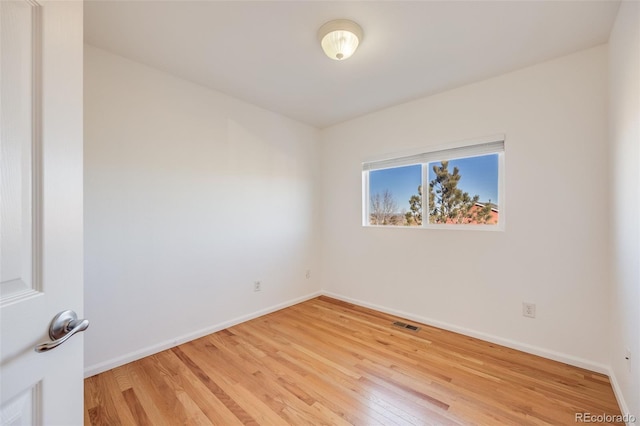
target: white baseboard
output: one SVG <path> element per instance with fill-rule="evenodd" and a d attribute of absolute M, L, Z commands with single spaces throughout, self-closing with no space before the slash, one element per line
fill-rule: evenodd
<path fill-rule="evenodd" d="M 264 309 L 247 314 L 233 319 L 209 326 L 187 334 L 152 345 L 130 353 L 96 364 L 84 368 L 84 377 L 86 378 L 128 363 L 196 339 L 256 318 L 285 308 L 305 301 L 316 297 L 323 294 L 319 291 L 304 296 L 289 300 Z"/>
<path fill-rule="evenodd" d="M 365 307 L 425 324 L 497 344 L 514 349 L 571 365 L 606 375 L 610 375 L 610 370 L 609 366 L 597 363 L 577 357 L 516 341 L 462 327 L 425 317 L 363 301 L 323 290 L 322 294 L 340 300 L 357 305 Z"/>
<path fill-rule="evenodd" d="M 610 366 L 608 373 L 609 378 L 617 401 L 621 411 L 623 415 L 626 414 L 631 414 L 628 406 L 625 399 L 614 372 Z M 637 417 L 635 422 L 626 422 L 626 426 L 636 426 L 639 419 Z M 632 413 L 639 417 L 640 413 Z"/>

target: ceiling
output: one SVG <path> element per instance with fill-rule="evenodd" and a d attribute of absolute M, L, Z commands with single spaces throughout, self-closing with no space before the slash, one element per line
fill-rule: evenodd
<path fill-rule="evenodd" d="M 319 128 L 326 127 L 363 114 L 497 75 L 607 42 L 620 1 L 256 1 L 94 1 L 85 2 L 85 42 Z M 316 31 L 324 23 L 337 17 L 357 21 L 365 31 L 359 50 L 350 59 L 338 62 L 327 58 L 320 49 Z"/>

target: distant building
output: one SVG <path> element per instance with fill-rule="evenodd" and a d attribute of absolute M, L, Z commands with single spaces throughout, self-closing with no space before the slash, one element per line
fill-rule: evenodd
<path fill-rule="evenodd" d="M 493 203 L 483 203 L 477 202 L 471 209 L 472 214 L 479 211 L 479 210 L 483 209 L 488 205 L 490 205 L 491 209 L 490 217 L 485 224 L 493 225 L 498 224 L 499 218 L 499 213 L 498 206 Z M 478 222 L 474 220 L 467 219 L 463 221 L 463 224 L 478 224 Z M 449 218 L 446 223 L 449 224 L 457 224 L 457 222 Z"/>

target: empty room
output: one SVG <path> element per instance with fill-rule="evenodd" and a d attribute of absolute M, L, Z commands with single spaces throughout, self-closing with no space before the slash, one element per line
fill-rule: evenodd
<path fill-rule="evenodd" d="M 499 425 L 640 424 L 640 1 L 68 1 L 2 0 L 2 215 L 0 409 L 2 424 L 84 425 Z"/>

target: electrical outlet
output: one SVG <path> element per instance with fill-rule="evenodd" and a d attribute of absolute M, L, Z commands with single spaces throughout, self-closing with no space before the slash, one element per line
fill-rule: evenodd
<path fill-rule="evenodd" d="M 522 312 L 523 316 L 531 318 L 535 318 L 536 316 L 536 305 L 533 303 L 523 302 L 522 307 Z"/>
<path fill-rule="evenodd" d="M 311 278 L 311 270 L 307 270 L 306 273 L 306 278 L 309 279 Z"/>
<path fill-rule="evenodd" d="M 254 284 L 254 292 L 258 292 L 261 291 L 261 281 L 255 281 Z"/>
<path fill-rule="evenodd" d="M 631 350 L 628 348 L 626 348 L 625 351 L 625 358 L 627 366 L 628 371 L 630 372 L 631 370 Z"/>

